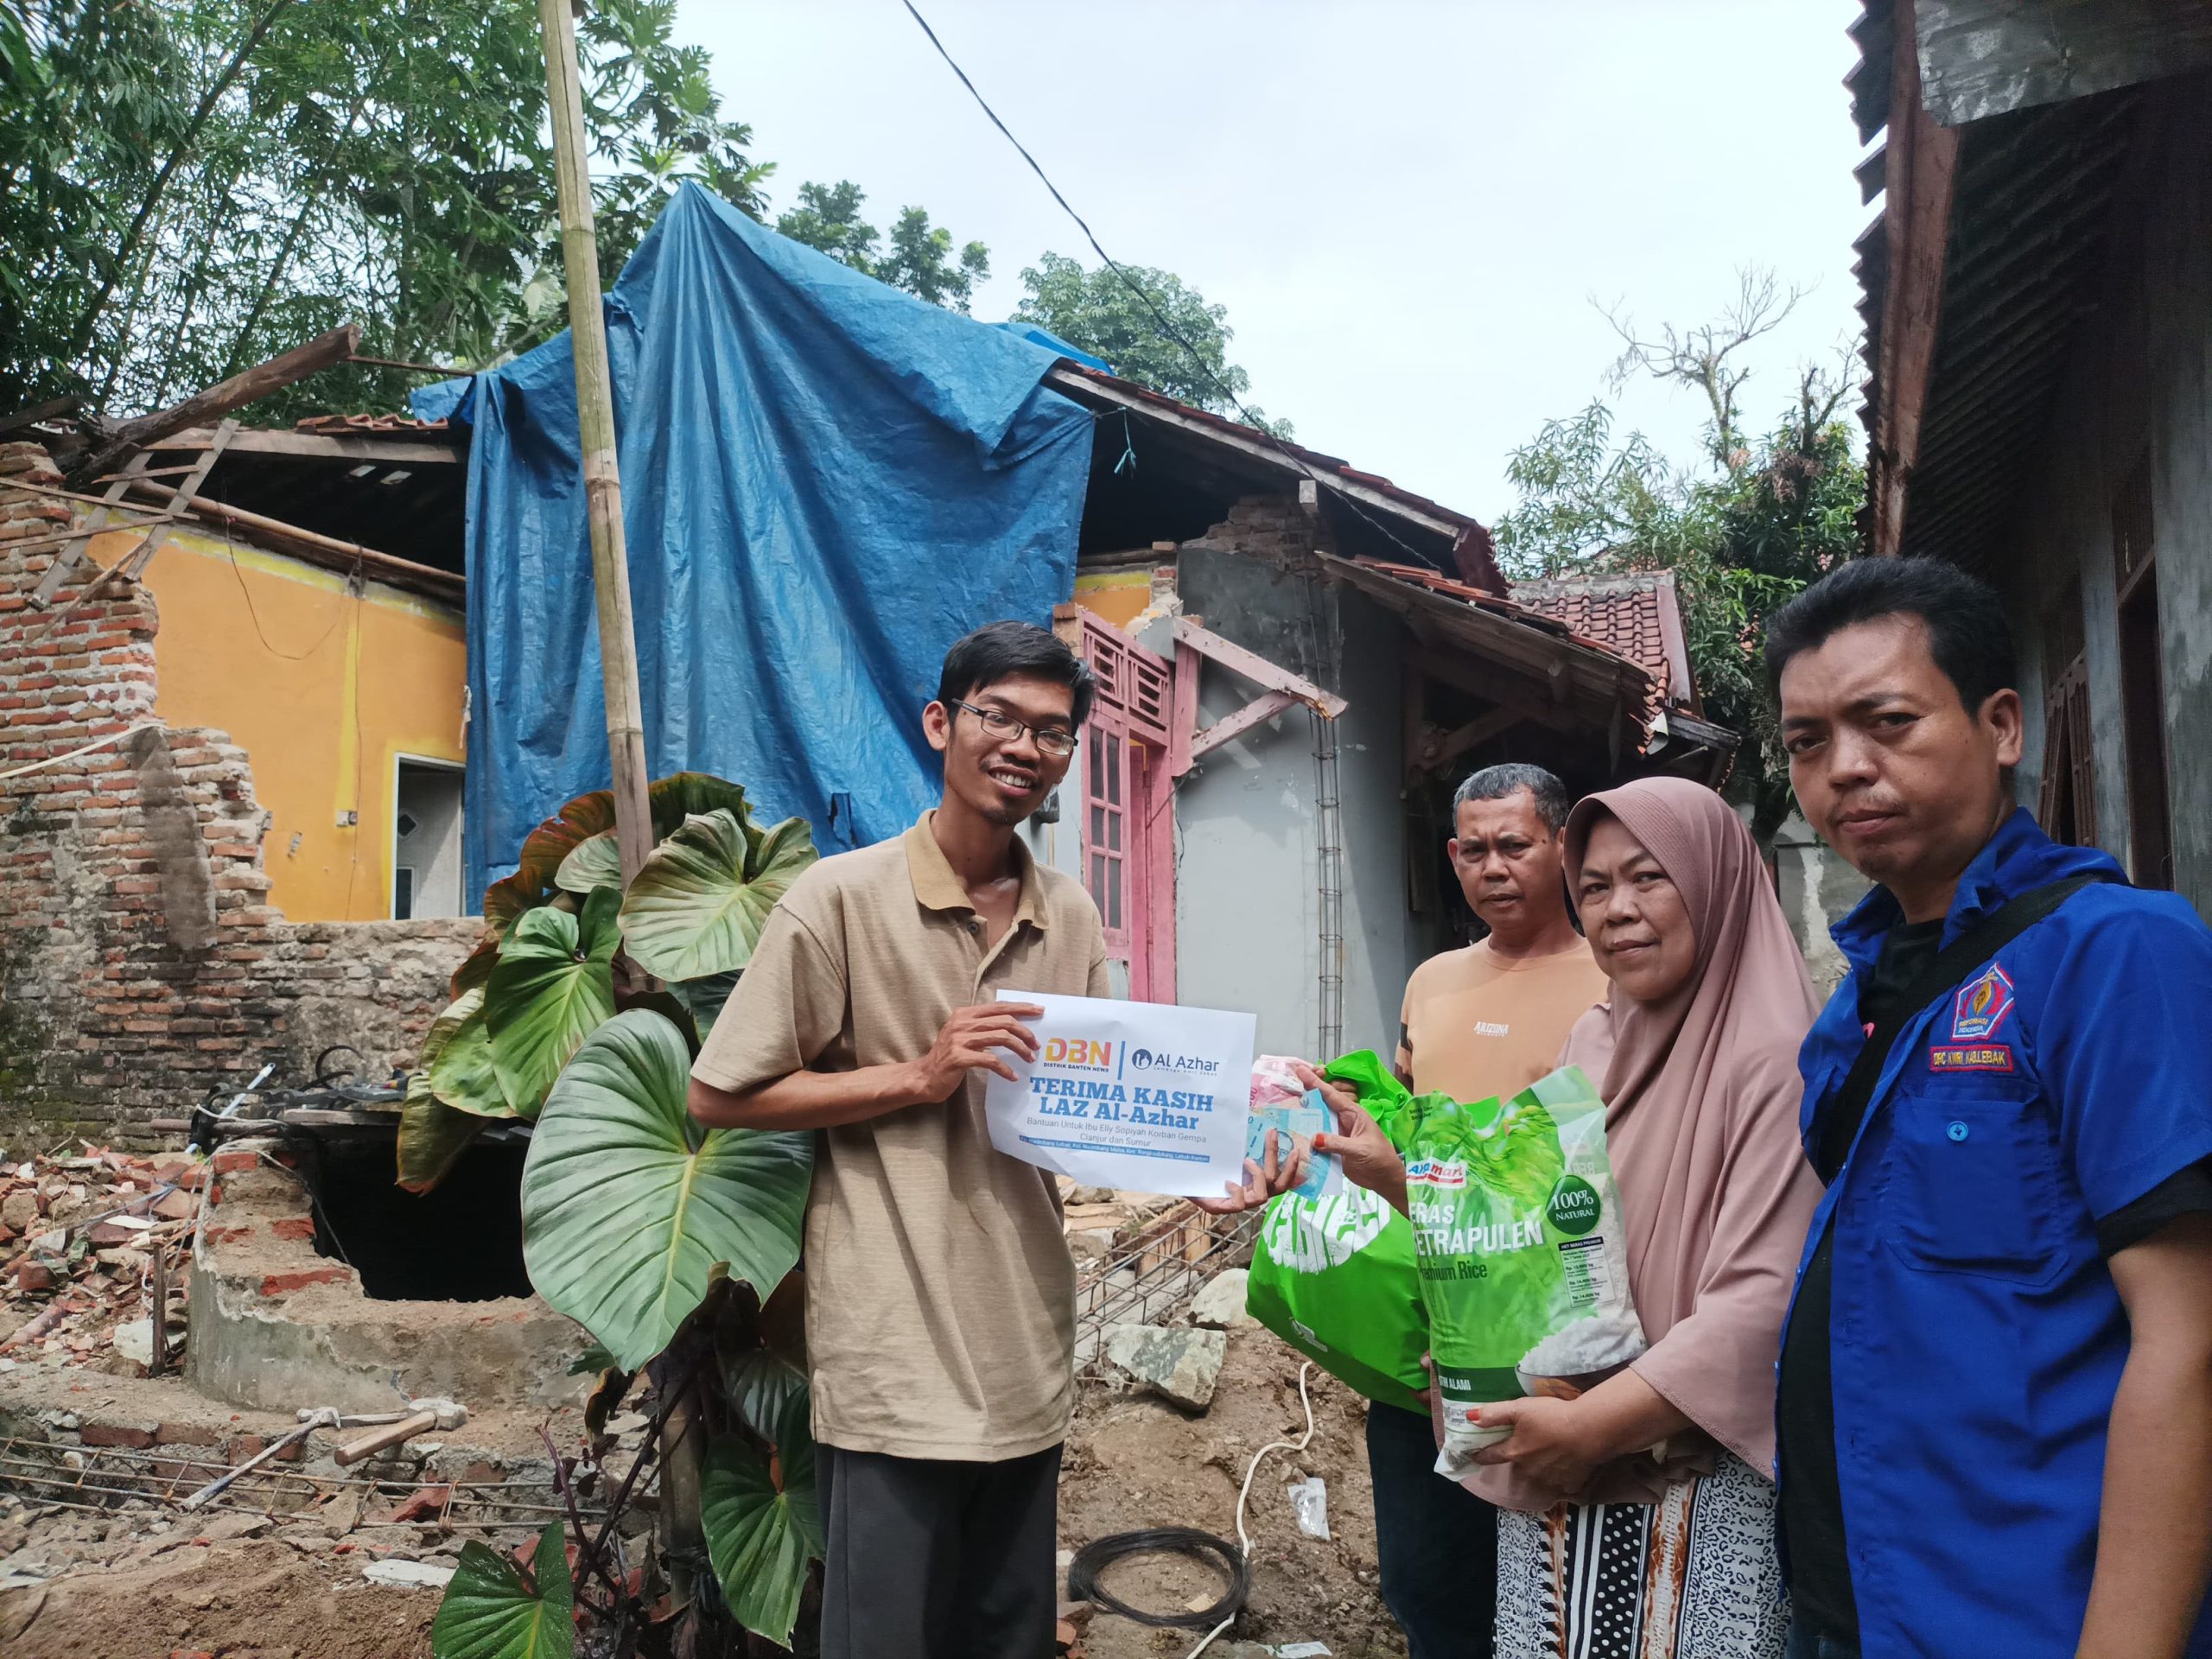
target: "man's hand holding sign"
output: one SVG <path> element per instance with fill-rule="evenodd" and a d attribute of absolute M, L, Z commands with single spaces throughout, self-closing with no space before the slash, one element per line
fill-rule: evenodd
<path fill-rule="evenodd" d="M 1039 1018 L 1045 1010 L 1036 1004 L 1020 1001 L 1003 1001 L 960 1007 L 944 1022 L 927 1054 L 916 1063 L 918 1098 L 932 1102 L 948 1097 L 969 1070 L 982 1069 L 1013 1083 L 1016 1075 L 998 1050 L 1033 1063 L 1039 1052 L 1036 1035 L 1024 1021 Z"/>
<path fill-rule="evenodd" d="M 981 1020 L 953 1040 L 986 1043 L 1000 1051 L 976 1063 L 991 1073 L 985 1097 L 993 1145 L 1001 1152 L 1087 1184 L 1189 1197 L 1214 1213 L 1232 1213 L 1260 1204 L 1304 1179 L 1309 1147 L 1302 1136 L 1283 1141 L 1270 1130 L 1261 1159 L 1245 1158 L 1255 1020 L 1250 1014 L 1007 990 L 997 1009 L 1009 1011 L 1001 1025 Z"/>

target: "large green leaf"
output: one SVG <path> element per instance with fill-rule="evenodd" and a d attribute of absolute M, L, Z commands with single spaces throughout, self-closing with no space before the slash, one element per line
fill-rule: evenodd
<path fill-rule="evenodd" d="M 561 890 L 557 874 L 565 859 L 585 840 L 612 830 L 615 823 L 612 791 L 596 791 L 572 799 L 530 832 L 518 852 L 516 873 L 488 887 L 482 907 L 487 924 L 504 931 L 531 909 L 546 903 Z"/>
<path fill-rule="evenodd" d="M 687 981 L 670 982 L 669 989 L 690 1012 L 702 1042 L 712 1028 L 741 976 L 741 970 L 733 970 Z"/>
<path fill-rule="evenodd" d="M 533 1558 L 534 1588 L 512 1560 L 474 1539 L 465 1542 L 430 1630 L 435 1659 L 571 1659 L 575 1649 L 574 1592 L 560 1523 L 551 1522 L 541 1532 Z"/>
<path fill-rule="evenodd" d="M 656 842 L 667 838 L 690 817 L 718 810 L 728 810 L 742 824 L 750 821 L 744 787 L 712 774 L 701 772 L 678 772 L 655 781 L 648 787 L 649 810 Z"/>
<path fill-rule="evenodd" d="M 450 997 L 456 1001 L 471 988 L 480 988 L 487 983 L 499 954 L 502 937 L 499 931 L 487 931 L 467 958 L 456 968 L 450 980 Z"/>
<path fill-rule="evenodd" d="M 584 893 L 602 887 L 621 887 L 621 874 L 619 844 L 612 830 L 588 838 L 578 844 L 563 861 L 555 877 L 559 886 L 568 892 Z"/>
<path fill-rule="evenodd" d="M 775 1438 L 789 1402 L 809 1392 L 807 1379 L 797 1368 L 766 1347 L 754 1349 L 725 1363 L 721 1367 L 725 1395 L 745 1425 L 765 1438 Z"/>
<path fill-rule="evenodd" d="M 430 1091 L 428 1073 L 419 1071 L 410 1077 L 397 1136 L 397 1182 L 404 1190 L 420 1194 L 434 1188 L 487 1125 L 489 1119 L 453 1109 Z"/>
<path fill-rule="evenodd" d="M 485 1007 L 486 991 L 480 988 L 467 991 L 436 1018 L 426 1036 L 422 1053 L 422 1069 L 427 1075 L 431 1093 L 453 1109 L 481 1116 L 513 1116 L 517 1109 L 505 1093 L 494 1065 Z"/>
<path fill-rule="evenodd" d="M 521 1192 L 526 1267 L 539 1294 L 604 1344 L 625 1369 L 633 1369 L 659 1351 L 703 1296 L 717 1264 L 761 1294 L 772 1290 L 796 1262 L 810 1172 L 811 1136 L 702 1128 L 686 1111 L 689 1049 L 677 1029 L 659 1014 L 638 1009 L 618 1015 L 586 1041 L 554 1085 L 537 1125 L 525 1166 Z"/>
<path fill-rule="evenodd" d="M 743 823 L 725 810 L 692 817 L 652 853 L 622 901 L 621 923 L 627 951 L 648 971 L 668 980 L 686 981 L 743 968 L 748 962 L 769 913 L 800 874 L 818 859 L 805 821 L 791 817 L 777 825 L 753 845 Z"/>
<path fill-rule="evenodd" d="M 410 1075 L 397 1137 L 397 1180 L 403 1188 L 418 1193 L 429 1191 L 442 1179 L 483 1128 L 484 1116 L 457 1109 L 439 1093 L 438 1076 L 442 1067 L 448 1073 L 450 1090 L 482 1090 L 505 1107 L 484 1041 L 481 989 L 468 990 L 434 1021 L 425 1036 L 416 1071 Z"/>
<path fill-rule="evenodd" d="M 816 1475 L 817 1447 L 811 1432 L 811 1388 L 804 1386 L 786 1402 L 779 1416 L 774 1439 L 778 1452 L 778 1475 L 788 1512 L 815 1556 L 824 1554 L 826 1534 Z"/>
<path fill-rule="evenodd" d="M 614 831 L 616 816 L 612 790 L 600 790 L 573 798 L 531 832 L 518 851 L 517 872 L 486 888 L 482 909 L 488 925 L 503 933 L 524 913 L 550 900 L 560 890 L 586 891 L 561 880 L 563 867 L 584 842 Z M 707 773 L 680 772 L 656 781 L 648 786 L 648 807 L 652 836 L 657 843 L 681 826 L 690 814 L 728 809 L 742 823 L 747 821 L 744 790 L 739 785 Z"/>
<path fill-rule="evenodd" d="M 803 1426 L 807 1398 L 802 1393 L 785 1414 L 786 1433 L 779 1434 L 775 1468 L 751 1446 L 734 1435 L 717 1441 L 709 1451 L 703 1478 L 701 1517 L 710 1560 L 732 1612 L 745 1627 L 789 1648 L 810 1560 L 821 1553 L 822 1529 L 815 1480 L 813 1441 Z M 800 1420 L 794 1431 L 791 1427 L 794 1412 Z"/>
<path fill-rule="evenodd" d="M 485 994 L 492 1060 L 506 1097 L 524 1117 L 532 1114 L 556 1076 L 588 1036 L 614 1015 L 612 960 L 621 942 L 616 921 L 620 893 L 603 888 L 588 895 L 575 917 L 552 905 L 527 912 L 504 947 Z"/>

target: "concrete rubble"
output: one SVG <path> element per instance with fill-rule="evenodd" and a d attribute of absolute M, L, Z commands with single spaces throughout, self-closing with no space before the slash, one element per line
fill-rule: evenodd
<path fill-rule="evenodd" d="M 298 1427 L 287 1414 L 236 1408 L 196 1394 L 176 1377 L 127 1378 L 54 1364 L 19 1363 L 0 1371 L 0 1616 L 9 1592 L 105 1573 L 129 1573 L 182 1548 L 211 1563 L 229 1546 L 276 1543 L 340 1580 L 416 1594 L 442 1586 L 464 1541 L 477 1538 L 503 1551 L 528 1548 L 545 1522 L 563 1512 L 540 1427 L 575 1462 L 580 1507 L 590 1517 L 602 1512 L 604 1471 L 624 1467 L 643 1450 L 647 1419 L 627 1413 L 619 1433 L 590 1438 L 575 1408 L 496 1409 L 340 1470 L 332 1454 L 360 1430 L 318 1430 L 237 1482 L 202 1510 L 187 1511 L 180 1500 Z M 632 1541 L 653 1523 L 650 1489 L 645 1502 L 621 1522 L 623 1537 Z"/>
<path fill-rule="evenodd" d="M 322 1255 L 313 1199 L 283 1139 L 226 1141 L 212 1159 L 130 1155 L 86 1143 L 77 1154 L 0 1162 L 0 1344 L 21 1337 L 0 1353 L 0 1635 L 134 1628 L 140 1599 L 156 1608 L 163 1652 L 248 1649 L 327 1659 L 428 1654 L 428 1623 L 466 1540 L 524 1552 L 559 1506 L 541 1426 L 575 1466 L 580 1500 L 589 1515 L 641 1454 L 649 1420 L 632 1399 L 596 1440 L 584 1433 L 579 1407 L 586 1380 L 566 1370 L 585 1338 L 533 1298 L 397 1302 L 370 1297 L 345 1259 Z M 1267 1342 L 1243 1312 L 1249 1236 L 1177 1199 L 1062 1184 L 1069 1239 L 1098 1368 L 1139 1388 L 1086 1386 L 1084 1414 L 1138 1408 L 1217 1438 L 1222 1473 L 1237 1478 L 1258 1378 L 1225 1378 L 1231 1338 Z M 309 1407 L 366 1413 L 438 1393 L 466 1402 L 470 1417 L 341 1470 L 332 1453 L 361 1430 L 316 1429 L 194 1512 L 181 1500 L 278 1441 Z M 1073 1659 L 1132 1659 L 1143 1630 L 1072 1603 L 1061 1607 L 1058 1648 Z M 1129 1508 L 1123 1526 L 1181 1516 L 1186 1505 L 1107 1484 L 1087 1505 L 1077 1476 L 1063 1520 L 1095 1535 L 1098 1503 Z M 251 1586 L 281 1583 L 296 1611 L 291 1643 L 260 1643 Z M 152 1263 L 161 1251 L 169 1365 L 150 1376 Z M 1365 1618 L 1368 1567 L 1353 1555 L 1337 1618 Z M 621 1535 L 641 1551 L 658 1501 L 650 1479 Z M 348 1633 L 326 1656 L 303 1633 Z M 1287 1503 L 1269 1525 L 1298 1535 Z"/>
<path fill-rule="evenodd" d="M 1224 1330 L 1256 1329 L 1261 1322 L 1246 1311 L 1249 1270 L 1229 1268 L 1209 1281 L 1192 1300 L 1190 1313 L 1194 1325 Z"/>
<path fill-rule="evenodd" d="M 1063 1177 L 1058 1179 L 1065 1230 L 1071 1251 L 1080 1268 L 1105 1263 L 1119 1255 L 1144 1227 L 1176 1206 L 1180 1201 L 1172 1198 L 1077 1185 Z"/>
<path fill-rule="evenodd" d="M 1172 1402 L 1192 1411 L 1204 1411 L 1211 1405 L 1227 1350 L 1226 1336 L 1221 1332 L 1199 1328 L 1124 1324 L 1109 1327 L 1106 1333 L 1106 1356 L 1110 1363 L 1127 1376 Z"/>

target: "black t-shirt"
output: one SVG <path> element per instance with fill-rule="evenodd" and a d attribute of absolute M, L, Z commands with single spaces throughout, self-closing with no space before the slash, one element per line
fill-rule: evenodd
<path fill-rule="evenodd" d="M 1832 1640 L 1853 1645 L 1858 1640 L 1858 1619 L 1849 1568 L 1836 1456 L 1831 1340 L 1834 1229 L 1830 1221 L 1805 1269 L 1781 1357 L 1777 1408 L 1781 1528 L 1789 1559 L 1793 1617 Z M 2107 1258 L 2183 1215 L 2212 1212 L 2212 1161 L 2183 1169 L 2140 1198 L 2096 1223 L 2100 1251 Z M 1943 921 L 1893 926 L 1873 966 L 1861 977 L 1859 996 L 1859 1020 L 1870 1027 L 1887 1018 L 1941 947 Z M 1813 1161 L 1823 1183 L 1834 1182 L 1856 1138 L 1862 1117 L 1846 1122 L 1837 1115 L 1821 1127 Z"/>

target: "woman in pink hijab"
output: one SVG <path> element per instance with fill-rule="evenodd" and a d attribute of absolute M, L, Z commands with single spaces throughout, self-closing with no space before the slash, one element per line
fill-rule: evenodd
<path fill-rule="evenodd" d="M 1800 1147 L 1797 1050 L 1817 1010 L 1813 991 L 1751 835 L 1711 790 L 1679 779 L 1647 779 L 1586 798 L 1569 817 L 1565 836 L 1569 891 L 1611 993 L 1573 1028 L 1561 1062 L 1581 1065 L 1606 1100 L 1608 1148 L 1621 1198 L 1633 1298 L 1649 1347 L 1625 1369 L 1574 1398 L 1529 1397 L 1483 1408 L 1482 1421 L 1513 1433 L 1480 1452 L 1466 1485 L 1499 1507 L 1498 1659 L 1616 1651 L 1644 1659 L 1758 1658 L 1783 1652 L 1787 1624 L 1774 1542 L 1774 1370 L 1790 1285 L 1820 1190 Z M 1345 1133 L 1321 1138 L 1322 1149 L 1344 1153 L 1349 1177 L 1402 1200 L 1404 1172 L 1394 1147 L 1345 1100 L 1332 1100 Z"/>

